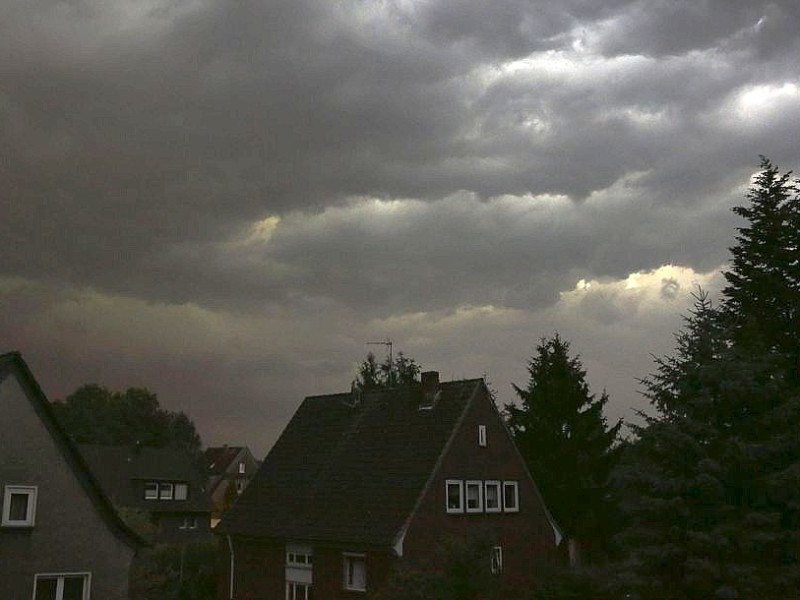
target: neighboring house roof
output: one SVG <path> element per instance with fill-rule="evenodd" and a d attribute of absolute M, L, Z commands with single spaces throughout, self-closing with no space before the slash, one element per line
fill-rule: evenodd
<path fill-rule="evenodd" d="M 116 505 L 146 509 L 150 512 L 211 512 L 210 502 L 204 488 L 204 481 L 184 450 L 173 448 L 160 448 L 100 445 L 80 445 L 79 449 L 107 493 Z M 144 500 L 143 493 L 142 481 L 184 482 L 189 484 L 189 494 L 187 500 Z"/>
<path fill-rule="evenodd" d="M 234 506 L 224 517 L 217 528 L 218 532 L 236 535 L 304 540 L 350 542 L 366 545 L 391 545 L 411 513 L 472 399 L 484 384 L 480 378 L 441 384 L 435 407 L 430 410 L 419 410 L 420 388 L 398 388 L 364 393 L 359 403 L 353 407 L 354 395 L 338 394 L 306 398 L 263 463 L 260 470 Z"/>
<path fill-rule="evenodd" d="M 206 473 L 211 476 L 224 474 L 233 462 L 245 448 L 241 446 L 224 446 L 222 447 L 210 447 L 204 452 L 203 463 L 206 469 Z"/>
<path fill-rule="evenodd" d="M 109 527 L 122 541 L 134 548 L 150 545 L 145 540 L 131 529 L 121 520 L 104 490 L 73 442 L 56 418 L 46 396 L 19 352 L 0 353 L 0 380 L 9 372 L 16 372 L 36 413 L 47 429 L 59 450 L 98 512 Z"/>

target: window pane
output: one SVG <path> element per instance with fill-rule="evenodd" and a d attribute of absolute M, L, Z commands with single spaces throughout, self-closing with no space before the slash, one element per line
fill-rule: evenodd
<path fill-rule="evenodd" d="M 486 510 L 495 510 L 499 508 L 499 492 L 497 484 L 486 484 Z"/>
<path fill-rule="evenodd" d="M 84 579 L 83 575 L 78 577 L 64 577 L 64 591 L 62 600 L 83 600 L 83 593 Z"/>
<path fill-rule="evenodd" d="M 44 579 L 40 578 L 36 580 L 36 587 L 35 600 L 56 600 L 56 592 L 57 580 L 53 578 Z"/>
<path fill-rule="evenodd" d="M 173 497 L 173 488 L 172 484 L 168 483 L 159 484 L 159 499 L 166 500 L 171 500 Z"/>
<path fill-rule="evenodd" d="M 174 491 L 174 500 L 186 500 L 188 493 L 188 488 L 187 484 L 175 484 Z"/>
<path fill-rule="evenodd" d="M 504 482 L 504 508 L 506 511 L 513 510 L 517 510 L 518 506 L 518 494 L 516 482 Z"/>
<path fill-rule="evenodd" d="M 28 510 L 29 495 L 26 493 L 11 493 L 10 497 L 9 516 L 9 520 L 14 521 L 26 521 L 28 516 L 27 512 Z"/>
<path fill-rule="evenodd" d="M 448 509 L 457 509 L 461 508 L 462 501 L 460 495 L 460 485 L 456 483 L 451 483 L 447 485 L 447 503 Z"/>
<path fill-rule="evenodd" d="M 477 482 L 466 483 L 466 488 L 467 510 L 476 510 L 476 511 L 481 509 L 481 484 Z"/>
<path fill-rule="evenodd" d="M 145 492 L 145 499 L 157 499 L 158 495 L 158 484 L 154 482 L 146 483 Z"/>
<path fill-rule="evenodd" d="M 346 558 L 346 587 L 352 589 L 361 590 L 365 590 L 365 581 L 366 577 L 365 560 L 363 557 L 356 557 L 350 556 Z"/>

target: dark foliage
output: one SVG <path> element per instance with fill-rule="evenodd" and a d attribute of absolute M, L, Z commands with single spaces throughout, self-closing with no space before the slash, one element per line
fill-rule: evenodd
<path fill-rule="evenodd" d="M 219 570 L 219 550 L 216 542 L 202 542 L 185 545 L 162 544 L 140 552 L 134 561 L 130 577 L 130 600 L 212 600 L 216 598 Z"/>
<path fill-rule="evenodd" d="M 508 424 L 548 507 L 567 536 L 591 543 L 599 555 L 607 536 L 608 511 L 606 481 L 617 455 L 616 448 L 621 422 L 609 427 L 603 413 L 603 407 L 609 401 L 605 392 L 598 398 L 590 392 L 579 357 L 570 357 L 570 344 L 557 335 L 541 341 L 528 365 L 530 378 L 526 388 L 514 387 L 521 400 L 521 406 L 507 405 Z"/>
<path fill-rule="evenodd" d="M 798 288 L 797 211 L 799 202 L 795 185 L 766 160 L 748 195 L 750 204 L 735 211 L 749 220 L 748 226 L 740 229 L 720 308 L 713 307 L 704 293 L 697 294 L 695 307 L 677 336 L 676 353 L 657 362 L 656 372 L 644 380 L 645 393 L 659 412 L 638 430 L 639 441 L 629 446 L 614 475 L 615 488 L 627 525 L 617 537 L 625 560 L 614 581 L 634 598 L 703 600 L 711 598 L 791 598 L 800 588 L 800 434 L 800 387 L 797 376 Z"/>
<path fill-rule="evenodd" d="M 201 441 L 193 423 L 183 412 L 173 412 L 161 409 L 156 394 L 142 388 L 130 388 L 123 392 L 115 392 L 95 384 L 88 384 L 79 388 L 64 400 L 52 403 L 53 410 L 59 421 L 74 441 L 80 444 L 127 445 L 139 445 L 151 447 L 176 447 L 184 449 L 193 457 L 200 457 Z"/>
<path fill-rule="evenodd" d="M 354 385 L 360 389 L 366 391 L 374 389 L 389 388 L 410 385 L 419 381 L 421 367 L 411 358 L 406 357 L 403 352 L 399 352 L 397 357 L 393 359 L 387 356 L 383 363 L 378 363 L 374 354 L 369 352 L 366 358 L 361 364 Z"/>

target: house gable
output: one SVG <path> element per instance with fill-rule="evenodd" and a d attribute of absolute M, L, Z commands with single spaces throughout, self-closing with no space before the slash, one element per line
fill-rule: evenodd
<path fill-rule="evenodd" d="M 507 583 L 519 587 L 532 584 L 536 571 L 530 567 L 538 561 L 556 560 L 561 533 L 549 513 L 533 480 L 485 386 L 481 384 L 454 432 L 411 518 L 398 537 L 396 549 L 402 553 L 405 562 L 422 567 L 439 562 L 442 542 L 450 537 L 461 539 L 475 538 L 491 547 L 502 547 L 504 577 Z M 458 504 L 448 497 L 448 483 L 460 496 Z M 504 497 L 507 491 L 509 495 L 507 506 Z"/>
<path fill-rule="evenodd" d="M 80 573 L 90 588 L 92 598 L 122 599 L 127 597 L 128 573 L 133 556 L 142 541 L 121 522 L 72 444 L 55 419 L 47 401 L 21 357 L 14 353 L 0 356 L 0 408 L 4 417 L 0 433 L 0 487 L 20 486 L 35 489 L 35 517 L 32 527 L 0 527 L 0 579 L 4 585 L 4 595 L 16 598 L 31 598 L 36 575 Z"/>

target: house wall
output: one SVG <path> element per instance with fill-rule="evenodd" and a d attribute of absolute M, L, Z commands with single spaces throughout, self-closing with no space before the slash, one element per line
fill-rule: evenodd
<path fill-rule="evenodd" d="M 465 540 L 473 538 L 488 546 L 501 545 L 503 549 L 503 573 L 497 576 L 498 586 L 521 590 L 529 589 L 536 579 L 537 562 L 558 560 L 554 531 L 547 517 L 542 503 L 521 459 L 485 389 L 474 400 L 442 461 L 441 465 L 408 528 L 403 545 L 403 564 L 422 569 L 439 568 L 443 562 L 442 542 L 450 538 Z M 513 480 L 519 483 L 519 512 L 447 514 L 445 483 L 447 479 L 468 480 Z M 487 425 L 487 446 L 481 448 L 478 443 L 478 425 Z M 490 557 L 487 551 L 486 566 L 490 566 Z"/>
<path fill-rule="evenodd" d="M 312 547 L 313 559 L 312 577 L 313 597 L 334 600 L 368 600 L 384 582 L 396 560 L 390 551 L 364 548 L 356 545 L 323 545 L 308 543 Z M 245 540 L 240 538 L 234 540 L 235 562 L 234 600 L 281 600 L 285 598 L 286 582 L 286 542 Z M 344 589 L 344 555 L 346 553 L 364 553 L 366 564 L 366 592 L 353 591 Z M 220 581 L 218 599 L 228 600 L 230 587 L 229 554 L 226 539 L 222 539 L 221 552 L 227 562 L 223 567 Z"/>
<path fill-rule="evenodd" d="M 211 491 L 210 498 L 214 508 L 215 516 L 218 517 L 224 512 L 224 502 L 226 491 L 230 482 L 236 485 L 239 481 L 243 490 L 256 473 L 258 465 L 256 460 L 248 448 L 243 448 L 235 460 L 233 460 L 223 474 L 210 477 L 208 481 L 208 487 Z M 239 462 L 245 462 L 245 474 L 240 474 L 238 468 Z"/>
<path fill-rule="evenodd" d="M 32 597 L 35 573 L 91 572 L 91 599 L 122 600 L 127 598 L 129 570 L 134 551 L 114 534 L 98 512 L 44 424 L 40 419 L 14 373 L 0 373 L 0 409 L 3 415 L 3 424 L 0 428 L 0 493 L 6 484 L 38 485 L 35 525 L 29 529 L 12 529 L 0 527 L 0 579 L 3 597 L 26 599 Z"/>

